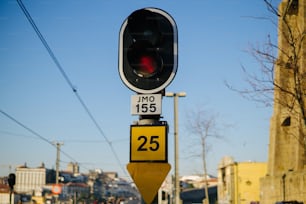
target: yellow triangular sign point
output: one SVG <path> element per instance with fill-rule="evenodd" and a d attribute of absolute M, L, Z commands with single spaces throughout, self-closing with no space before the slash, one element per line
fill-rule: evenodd
<path fill-rule="evenodd" d="M 166 177 L 171 168 L 171 165 L 167 163 L 160 163 L 140 162 L 135 163 L 130 163 L 127 165 L 127 169 L 142 196 L 144 201 L 148 204 L 152 202 L 159 189 Z"/>

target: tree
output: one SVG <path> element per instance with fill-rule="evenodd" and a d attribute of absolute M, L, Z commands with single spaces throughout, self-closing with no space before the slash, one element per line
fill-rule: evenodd
<path fill-rule="evenodd" d="M 193 156 L 195 156 L 200 157 L 202 161 L 204 174 L 205 184 L 205 193 L 206 197 L 205 202 L 207 204 L 209 203 L 208 184 L 207 177 L 208 179 L 207 164 L 207 154 L 209 150 L 210 147 L 208 143 L 208 140 L 212 138 L 217 139 L 222 139 L 223 137 L 219 134 L 217 120 L 217 115 L 209 112 L 202 109 L 201 109 L 194 111 L 190 111 L 187 116 L 187 127 L 190 132 L 194 137 L 195 135 L 195 141 L 198 146 L 200 144 L 201 151 L 200 152 L 194 152 Z M 192 149 L 195 150 L 195 148 Z"/>
<path fill-rule="evenodd" d="M 273 42 L 269 35 L 265 44 L 261 47 L 252 46 L 250 53 L 256 59 L 260 66 L 259 74 L 254 74 L 249 72 L 243 65 L 242 67 L 248 87 L 242 89 L 233 87 L 226 81 L 226 86 L 230 89 L 237 92 L 244 97 L 257 102 L 262 103 L 266 106 L 271 106 L 274 102 L 274 105 L 286 109 L 298 124 L 299 131 L 298 135 L 293 136 L 298 139 L 300 144 L 304 146 L 304 151 L 306 154 L 306 132 L 305 128 L 306 124 L 306 69 L 305 65 L 306 51 L 305 53 L 306 45 L 305 37 L 306 33 L 304 24 L 305 20 L 299 20 L 297 16 L 299 4 L 299 0 L 288 0 L 284 1 L 283 8 L 279 9 L 273 6 L 272 0 L 263 0 L 273 17 L 267 19 L 271 21 L 273 25 L 278 25 L 278 29 L 280 37 L 278 44 Z M 290 124 L 290 116 L 284 120 L 282 125 Z M 278 18 L 278 23 L 274 20 Z"/>

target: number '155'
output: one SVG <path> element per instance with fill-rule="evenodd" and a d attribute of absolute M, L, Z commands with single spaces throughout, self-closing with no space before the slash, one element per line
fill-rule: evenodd
<path fill-rule="evenodd" d="M 150 103 L 152 104 L 140 104 L 142 105 L 138 104 L 136 105 L 137 111 L 138 112 L 147 113 L 148 111 L 150 112 L 154 112 L 152 113 L 156 112 L 156 104 L 154 103 Z"/>

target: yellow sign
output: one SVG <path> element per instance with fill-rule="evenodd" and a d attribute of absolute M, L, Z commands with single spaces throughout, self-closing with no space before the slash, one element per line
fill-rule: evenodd
<path fill-rule="evenodd" d="M 171 165 L 167 163 L 145 162 L 133 162 L 135 163 L 130 163 L 126 166 L 133 180 L 142 196 L 145 203 L 151 203 L 154 199 L 154 198 L 157 194 L 158 190 L 162 184 L 171 168 Z"/>
<path fill-rule="evenodd" d="M 167 125 L 159 125 L 153 126 L 149 125 L 145 125 L 139 126 L 133 125 L 131 126 L 130 145 L 130 161 L 133 162 L 153 161 L 154 162 L 167 162 Z"/>

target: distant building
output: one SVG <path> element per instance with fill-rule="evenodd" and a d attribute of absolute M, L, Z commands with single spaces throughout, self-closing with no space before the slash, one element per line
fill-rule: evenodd
<path fill-rule="evenodd" d="M 205 189 L 203 188 L 193 188 L 195 189 L 190 189 L 182 192 L 180 193 L 180 197 L 182 201 L 182 204 L 188 204 L 203 203 L 203 200 L 207 198 L 206 194 L 205 193 Z M 218 203 L 217 198 L 217 186 L 212 186 L 208 188 L 209 200 L 209 204 L 214 204 Z"/>
<path fill-rule="evenodd" d="M 79 171 L 79 167 L 78 163 L 74 162 L 76 163 L 70 162 L 67 164 L 67 171 L 68 171 L 74 174 L 75 175 L 81 173 Z"/>
<path fill-rule="evenodd" d="M 10 198 L 9 195 L 10 197 L 10 189 L 8 185 L 6 184 L 0 184 L 0 203 L 3 204 L 9 204 Z M 13 193 L 12 195 L 13 197 L 11 199 L 14 200 L 14 195 Z"/>
<path fill-rule="evenodd" d="M 87 184 L 83 183 L 74 183 L 70 182 L 62 186 L 62 190 L 61 194 L 66 198 L 72 198 L 76 196 L 78 197 L 78 198 L 82 196 L 83 197 L 89 197 L 90 193 L 90 188 Z"/>
<path fill-rule="evenodd" d="M 105 175 L 111 179 L 115 179 L 118 178 L 118 173 L 116 172 L 104 172 Z"/>
<path fill-rule="evenodd" d="M 181 190 L 183 190 L 186 188 L 204 188 L 206 183 L 206 181 L 209 187 L 213 186 L 217 186 L 218 182 L 216 181 L 218 181 L 216 177 L 209 175 L 206 176 L 206 177 L 202 175 L 190 175 L 188 176 L 184 176 L 180 178 L 180 179 L 182 186 L 180 187 L 184 188 Z"/>
<path fill-rule="evenodd" d="M 205 193 L 205 188 L 207 182 L 208 188 L 209 200 L 209 204 L 213 204 L 217 203 L 217 187 L 218 181 L 216 177 L 209 175 L 206 176 L 202 175 L 187 175 L 189 176 L 184 176 L 180 178 L 181 187 L 180 200 L 181 198 L 183 204 L 202 203 L 203 203 L 203 200 L 207 198 L 206 194 Z"/>
<path fill-rule="evenodd" d="M 16 182 L 14 188 L 15 192 L 22 194 L 41 195 L 43 186 L 49 183 L 54 183 L 55 181 L 55 171 L 51 169 L 46 169 L 44 164 L 42 162 L 41 166 L 35 168 L 31 168 L 29 167 L 25 164 L 16 168 L 15 172 L 16 176 Z"/>
<path fill-rule="evenodd" d="M 172 203 L 172 199 L 173 185 L 173 177 L 169 176 L 164 180 L 164 181 L 161 186 L 158 192 L 157 199 L 159 204 L 165 204 Z"/>
<path fill-rule="evenodd" d="M 46 184 L 46 169 L 44 165 L 42 163 L 42 166 L 35 168 L 28 168 L 26 164 L 25 165 L 17 167 L 16 170 L 16 181 L 15 188 L 14 188 L 17 193 L 32 194 L 37 191 L 41 192 L 42 187 Z"/>
<path fill-rule="evenodd" d="M 218 169 L 218 204 L 234 204 L 243 203 L 247 204 L 254 203 L 259 203 L 260 197 L 260 178 L 264 176 L 267 171 L 267 167 L 266 163 L 260 162 L 236 162 L 230 157 L 226 157 L 221 160 Z"/>

